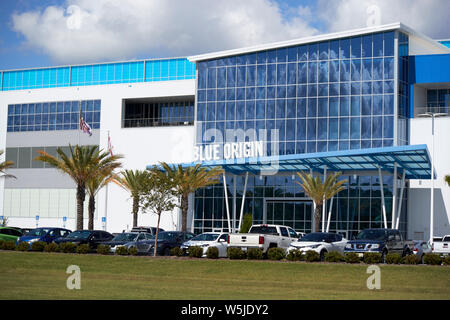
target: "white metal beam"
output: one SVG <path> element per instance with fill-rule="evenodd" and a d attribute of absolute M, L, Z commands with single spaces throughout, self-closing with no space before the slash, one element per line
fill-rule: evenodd
<path fill-rule="evenodd" d="M 392 204 L 391 223 L 391 229 L 394 229 L 396 220 L 395 219 L 396 214 L 397 194 L 397 178 L 398 180 L 397 173 L 397 164 L 398 163 L 394 162 L 393 185 L 393 195 Z"/>
<path fill-rule="evenodd" d="M 246 172 L 245 181 L 244 185 L 243 196 L 241 206 L 239 222 L 238 229 L 240 231 L 243 218 L 243 214 L 245 201 L 247 185 L 248 177 L 248 172 Z"/>
<path fill-rule="evenodd" d="M 328 218 L 326 232 L 330 232 L 329 231 L 330 224 L 332 211 L 333 205 L 333 203 L 334 197 L 332 197 L 330 202 L 330 206 L 328 216 Z"/>
<path fill-rule="evenodd" d="M 403 195 L 405 187 L 405 182 L 406 170 L 404 170 L 403 173 L 401 183 L 401 188 L 399 201 L 398 210 L 396 221 L 396 227 L 394 228 L 398 229 L 399 228 L 399 224 L 401 212 L 403 199 Z"/>
<path fill-rule="evenodd" d="M 381 194 L 382 206 L 382 210 L 384 225 L 384 226 L 387 230 L 387 224 L 386 211 L 384 194 L 383 181 L 380 167 L 378 167 L 379 177 L 379 181 Z"/>
<path fill-rule="evenodd" d="M 230 233 L 232 232 L 230 218 L 229 206 L 228 199 L 228 195 L 226 183 L 226 176 L 224 172 L 223 175 L 223 182 L 225 195 L 226 213 L 227 211 L 228 228 Z"/>

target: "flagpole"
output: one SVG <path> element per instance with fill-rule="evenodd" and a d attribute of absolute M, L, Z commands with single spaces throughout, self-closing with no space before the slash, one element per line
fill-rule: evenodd
<path fill-rule="evenodd" d="M 105 232 L 107 229 L 107 223 L 108 221 L 107 216 L 108 198 L 108 188 L 109 184 L 106 184 L 105 191 L 105 214 L 104 212 L 105 220 Z M 110 154 L 111 156 L 112 154 L 112 150 L 110 148 L 110 142 L 109 129 L 108 131 L 108 139 L 107 144 Z"/>
<path fill-rule="evenodd" d="M 78 104 L 79 102 L 79 122 L 78 137 L 78 146 L 80 146 L 80 132 L 82 128 L 81 127 L 81 104 L 79 100 Z"/>

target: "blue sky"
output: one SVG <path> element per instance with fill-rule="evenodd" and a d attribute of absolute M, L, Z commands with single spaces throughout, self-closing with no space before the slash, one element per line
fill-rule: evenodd
<path fill-rule="evenodd" d="M 308 36 L 325 33 L 365 27 L 369 17 L 368 8 L 375 5 L 379 13 L 379 23 L 383 24 L 400 21 L 433 38 L 450 38 L 450 24 L 447 16 L 450 11 L 450 0 L 326 0 L 189 0 L 0 0 L 0 70 L 107 61 L 192 55 Z"/>

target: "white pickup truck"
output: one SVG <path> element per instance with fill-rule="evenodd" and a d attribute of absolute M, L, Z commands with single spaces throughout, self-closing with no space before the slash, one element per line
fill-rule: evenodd
<path fill-rule="evenodd" d="M 433 238 L 435 239 L 432 240 L 434 240 L 432 248 L 432 252 L 437 254 L 444 255 L 450 255 L 450 235 L 447 235 L 440 239 Z"/>
<path fill-rule="evenodd" d="M 242 233 L 230 234 L 228 238 L 228 247 L 237 247 L 246 250 L 250 248 L 258 248 L 265 254 L 269 248 L 278 247 L 287 250 L 291 243 L 299 238 L 299 236 L 292 228 L 285 226 L 277 225 L 257 224 L 259 225 L 254 225 L 250 228 L 249 233 Z"/>

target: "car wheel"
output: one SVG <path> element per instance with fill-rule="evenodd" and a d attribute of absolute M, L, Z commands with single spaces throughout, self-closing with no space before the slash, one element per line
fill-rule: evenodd
<path fill-rule="evenodd" d="M 322 261 L 322 263 L 325 259 L 325 254 L 328 252 L 326 250 L 322 250 L 320 253 L 320 261 Z"/>

